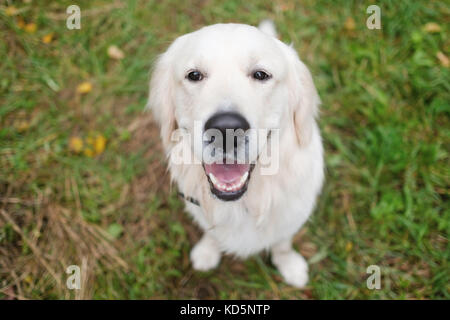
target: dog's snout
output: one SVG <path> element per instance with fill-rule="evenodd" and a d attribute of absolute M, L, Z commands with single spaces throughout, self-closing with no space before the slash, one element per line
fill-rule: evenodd
<path fill-rule="evenodd" d="M 213 134 L 208 142 L 213 142 L 216 147 L 222 148 L 227 152 L 231 152 L 231 150 L 227 149 L 234 146 L 235 153 L 238 145 L 245 141 L 245 135 L 247 130 L 250 129 L 250 125 L 246 119 L 240 114 L 236 112 L 223 112 L 217 113 L 212 116 L 207 121 L 204 128 L 206 132 L 211 129 L 219 131 L 222 135 L 222 139 L 218 141 L 215 140 L 216 137 Z M 231 144 L 229 147 L 229 142 Z"/>
<path fill-rule="evenodd" d="M 220 112 L 222 113 L 217 113 L 207 120 L 205 124 L 205 131 L 212 129 L 216 129 L 220 131 L 226 137 L 226 130 L 231 129 L 234 131 L 241 129 L 245 132 L 250 128 L 248 121 L 240 114 L 236 112 Z"/>

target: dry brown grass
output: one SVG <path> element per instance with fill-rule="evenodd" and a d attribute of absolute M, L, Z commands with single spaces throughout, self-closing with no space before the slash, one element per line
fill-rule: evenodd
<path fill-rule="evenodd" d="M 143 223 L 139 216 L 144 210 L 140 206 L 148 200 L 149 194 L 166 193 L 169 189 L 166 168 L 161 159 L 162 153 L 157 130 L 150 115 L 146 114 L 129 125 L 129 130 L 134 136 L 122 149 L 126 152 L 134 152 L 145 142 L 154 141 L 153 146 L 146 151 L 145 158 L 152 159 L 145 173 L 123 187 L 119 200 L 104 210 L 115 211 L 124 206 L 133 206 L 136 214 L 135 220 L 127 225 L 127 234 L 121 240 L 115 242 L 102 226 L 87 222 L 82 216 L 77 186 L 72 179 L 66 178 L 66 192 L 74 192 L 76 208 L 65 207 L 54 194 L 48 195 L 43 193 L 36 197 L 20 198 L 16 195 L 21 192 L 22 183 L 0 186 L 0 226 L 9 225 L 15 233 L 13 241 L 0 246 L 0 291 L 9 299 L 27 299 L 33 290 L 50 290 L 54 296 L 78 299 L 87 299 L 92 298 L 95 285 L 96 272 L 106 272 L 119 269 L 126 273 L 130 267 L 121 256 L 120 251 L 130 246 L 130 242 L 146 238 L 158 223 L 150 224 Z M 73 264 L 79 265 L 83 271 L 81 289 L 72 294 L 66 289 L 65 280 L 69 276 L 65 273 L 66 267 Z"/>

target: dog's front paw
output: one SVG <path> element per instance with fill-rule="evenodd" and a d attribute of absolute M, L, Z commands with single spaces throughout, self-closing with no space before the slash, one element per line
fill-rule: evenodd
<path fill-rule="evenodd" d="M 308 280 L 308 267 L 307 263 L 303 257 L 298 253 L 293 250 L 290 251 L 276 254 L 272 256 L 272 260 L 274 264 L 277 268 L 283 277 L 286 283 L 295 287 L 299 288 L 303 288 L 307 284 Z"/>
<path fill-rule="evenodd" d="M 207 271 L 215 268 L 219 264 L 221 256 L 220 250 L 218 249 L 213 240 L 204 236 L 195 246 L 192 250 L 190 254 L 190 258 L 194 269 L 200 271 Z"/>

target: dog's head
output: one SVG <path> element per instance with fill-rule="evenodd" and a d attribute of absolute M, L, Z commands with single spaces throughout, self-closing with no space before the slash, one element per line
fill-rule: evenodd
<path fill-rule="evenodd" d="M 264 144 L 260 144 L 255 152 L 249 152 L 248 145 L 261 137 L 246 134 L 251 130 L 264 129 L 279 129 L 281 140 L 284 134 L 296 135 L 299 147 L 308 144 L 310 138 L 319 99 L 310 74 L 293 49 L 272 36 L 255 27 L 237 24 L 218 24 L 203 28 L 195 32 L 179 37 L 157 61 L 150 84 L 149 106 L 153 111 L 154 117 L 161 127 L 161 135 L 165 149 L 170 152 L 175 144 L 171 138 L 176 128 L 189 133 L 197 140 L 191 143 L 196 158 L 201 160 L 213 194 L 223 200 L 237 200 L 246 192 L 252 169 Z M 214 143 L 213 159 L 205 160 L 205 146 Z M 201 128 L 202 135 L 194 135 L 196 125 Z M 238 158 L 238 154 L 244 155 L 244 160 Z M 195 148 L 196 143 L 203 147 Z"/>

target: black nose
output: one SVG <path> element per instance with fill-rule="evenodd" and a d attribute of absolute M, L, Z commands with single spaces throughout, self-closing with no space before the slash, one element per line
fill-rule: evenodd
<path fill-rule="evenodd" d="M 215 147 L 221 147 L 224 151 L 227 147 L 227 139 L 233 139 L 233 145 L 236 150 L 238 143 L 238 136 L 245 136 L 245 132 L 251 127 L 248 122 L 241 114 L 234 112 L 220 112 L 222 113 L 217 113 L 207 120 L 205 124 L 205 131 L 211 129 L 215 129 L 220 131 L 222 135 L 222 145 Z M 214 135 L 209 142 L 209 143 L 213 142 L 216 145 L 218 141 L 215 142 Z M 226 132 L 227 129 L 232 129 L 231 135 Z M 244 131 L 242 133 L 238 132 L 236 133 L 235 131 L 240 129 Z"/>
<path fill-rule="evenodd" d="M 226 137 L 226 129 L 231 129 L 235 130 L 242 129 L 245 133 L 250 127 L 248 122 L 243 116 L 238 113 L 234 112 L 220 112 L 222 113 L 217 113 L 207 120 L 205 124 L 205 131 L 209 129 L 215 129 L 220 130 L 223 136 Z"/>

